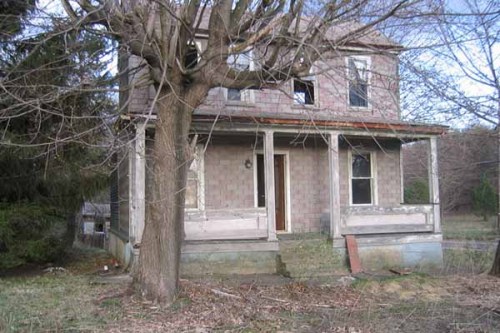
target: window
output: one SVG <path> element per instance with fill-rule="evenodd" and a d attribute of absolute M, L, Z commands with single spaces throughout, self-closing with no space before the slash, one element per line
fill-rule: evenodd
<path fill-rule="evenodd" d="M 192 43 L 191 43 L 187 46 L 186 53 L 186 54 L 184 58 L 184 67 L 187 69 L 191 69 L 195 68 L 199 61 L 199 57 L 197 45 Z"/>
<path fill-rule="evenodd" d="M 302 105 L 315 105 L 314 76 L 309 76 L 299 79 L 294 79 L 293 83 L 294 95 L 294 103 Z"/>
<path fill-rule="evenodd" d="M 229 66 L 239 71 L 253 70 L 252 51 L 248 51 L 243 53 L 229 55 L 227 61 Z M 228 88 L 226 95 L 226 99 L 229 101 L 253 103 L 253 95 L 251 90 L 246 89 Z"/>
<path fill-rule="evenodd" d="M 191 163 L 188 172 L 187 179 L 187 183 L 185 197 L 185 208 L 190 209 L 195 209 L 204 210 L 204 175 L 203 152 L 203 146 L 196 146 L 195 157 Z"/>
<path fill-rule="evenodd" d="M 352 152 L 350 160 L 350 174 L 351 204 L 369 205 L 375 203 L 374 196 L 375 192 L 374 185 L 375 187 L 374 170 L 374 153 L 366 153 Z"/>
<path fill-rule="evenodd" d="M 368 95 L 369 79 L 369 75 L 370 59 L 367 57 L 348 57 L 348 68 L 349 90 L 349 105 L 353 107 L 368 108 L 369 104 Z"/>

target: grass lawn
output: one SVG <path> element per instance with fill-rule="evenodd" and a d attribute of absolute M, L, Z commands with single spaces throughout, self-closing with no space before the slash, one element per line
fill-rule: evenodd
<path fill-rule="evenodd" d="M 496 229 L 496 217 L 492 217 L 487 221 L 485 221 L 480 217 L 472 215 L 452 215 L 448 216 L 444 216 L 442 221 L 443 237 L 446 239 L 469 240 L 476 240 L 481 241 L 490 240 L 494 240 L 500 237 Z"/>
<path fill-rule="evenodd" d="M 279 332 L 500 332 L 500 279 L 483 274 L 473 274 L 473 267 L 468 267 L 465 274 L 431 276 L 423 274 L 411 274 L 407 276 L 366 276 L 349 285 L 343 285 L 336 276 L 319 282 L 293 280 L 280 277 L 212 278 L 181 280 L 181 291 L 174 304 L 165 309 L 134 294 L 129 285 L 90 283 L 98 278 L 96 271 L 110 259 L 102 251 L 81 252 L 79 259 L 66 266 L 66 272 L 40 274 L 36 276 L 0 278 L 0 332 Z M 448 266 L 474 264 L 478 261 L 477 255 L 462 251 L 454 253 L 447 261 Z"/>

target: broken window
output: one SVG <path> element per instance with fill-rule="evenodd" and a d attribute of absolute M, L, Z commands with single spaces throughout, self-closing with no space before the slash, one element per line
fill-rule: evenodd
<path fill-rule="evenodd" d="M 364 108 L 368 107 L 368 96 L 369 74 L 369 58 L 351 57 L 348 60 L 348 67 L 349 89 L 349 105 L 353 107 L 359 107 Z"/>
<path fill-rule="evenodd" d="M 203 147 L 197 145 L 195 153 L 195 156 L 189 168 L 187 178 L 187 183 L 185 197 L 185 208 L 192 209 L 203 209 L 204 203 L 203 173 Z"/>
<path fill-rule="evenodd" d="M 314 76 L 309 76 L 299 79 L 294 79 L 293 83 L 294 95 L 294 103 L 304 105 L 315 105 Z"/>
<path fill-rule="evenodd" d="M 351 204 L 374 204 L 373 196 L 374 190 L 373 166 L 372 153 L 356 153 L 352 152 L 351 158 Z"/>

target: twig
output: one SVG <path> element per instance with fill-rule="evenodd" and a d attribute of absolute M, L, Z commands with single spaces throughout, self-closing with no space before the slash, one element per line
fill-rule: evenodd
<path fill-rule="evenodd" d="M 416 310 L 416 308 L 414 308 L 400 323 L 397 327 L 398 330 L 413 314 Z"/>
<path fill-rule="evenodd" d="M 284 303 L 289 303 L 288 301 L 280 299 L 264 296 L 261 296 L 261 298 L 274 301 Z"/>
<path fill-rule="evenodd" d="M 231 294 L 215 289 L 210 289 L 213 293 L 217 295 L 231 298 L 236 299 L 243 299 L 242 297 L 235 295 Z"/>

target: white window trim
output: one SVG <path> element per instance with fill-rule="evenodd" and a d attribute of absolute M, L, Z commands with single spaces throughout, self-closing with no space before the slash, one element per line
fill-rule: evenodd
<path fill-rule="evenodd" d="M 237 101 L 232 100 L 228 100 L 228 88 L 223 88 L 224 100 L 227 105 L 251 105 L 255 104 L 255 97 L 254 90 L 250 89 L 240 89 L 241 100 Z M 249 58 L 249 70 L 251 71 L 255 70 L 256 65 L 255 63 L 254 54 L 253 50 L 249 50 L 246 52 L 241 52 L 240 54 L 247 53 Z"/>
<path fill-rule="evenodd" d="M 285 234 L 292 233 L 291 209 L 290 172 L 290 165 L 289 150 L 274 150 L 274 155 L 285 155 L 285 231 L 277 231 L 278 234 Z M 254 207 L 258 209 L 259 208 L 265 208 L 258 206 L 258 190 L 257 159 L 257 155 L 265 155 L 263 150 L 255 150 L 253 156 L 253 164 L 254 186 Z"/>
<path fill-rule="evenodd" d="M 300 81 L 300 79 L 304 80 L 311 81 L 313 82 L 314 94 L 314 103 L 312 104 L 306 104 L 298 103 L 295 98 L 294 81 L 297 79 L 293 78 L 290 83 L 290 88 L 292 99 L 293 108 L 319 108 L 319 90 L 320 92 L 317 76 L 318 75 L 314 74 L 313 67 L 311 67 L 309 71 L 309 75 L 298 78 Z"/>
<path fill-rule="evenodd" d="M 346 101 L 348 108 L 352 110 L 367 111 L 372 111 L 372 94 L 371 83 L 372 69 L 371 58 L 370 56 L 352 55 L 345 58 L 346 74 Z M 350 104 L 350 100 L 349 96 L 350 92 L 350 82 L 349 63 L 349 59 L 357 59 L 355 60 L 365 61 L 367 65 L 367 107 L 351 106 Z"/>
<path fill-rule="evenodd" d="M 352 148 L 348 150 L 348 173 L 349 195 L 349 206 L 377 206 L 378 204 L 377 167 L 377 162 L 376 155 L 377 157 L 376 151 L 372 150 L 353 150 Z M 368 204 L 353 204 L 352 179 L 352 158 L 353 154 L 370 154 L 371 168 L 371 191 L 372 203 Z"/>
<path fill-rule="evenodd" d="M 242 89 L 240 90 L 241 96 L 241 100 L 228 100 L 228 88 L 223 88 L 224 99 L 226 105 L 241 105 L 246 106 L 255 104 L 255 98 L 254 91 L 251 89 Z"/>
<path fill-rule="evenodd" d="M 197 193 L 198 207 L 194 208 L 185 208 L 185 212 L 190 212 L 205 211 L 205 187 L 204 156 L 205 148 L 203 144 L 197 144 L 196 147 L 196 156 L 198 167 L 197 174 L 198 180 Z"/>

